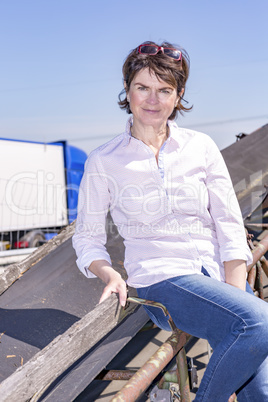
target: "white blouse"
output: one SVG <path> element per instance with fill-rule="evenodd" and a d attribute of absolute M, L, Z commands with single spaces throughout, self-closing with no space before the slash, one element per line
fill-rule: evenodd
<path fill-rule="evenodd" d="M 188 274 L 200 274 L 203 265 L 211 277 L 221 281 L 225 281 L 223 262 L 238 259 L 244 260 L 249 264 L 252 260 L 252 254 L 248 247 L 241 213 L 226 165 L 219 150 L 210 137 L 202 133 L 178 127 L 174 121 L 168 121 L 170 135 L 160 150 L 158 164 L 152 150 L 140 140 L 132 137 L 130 133 L 131 119 L 127 123 L 126 131 L 95 150 L 89 155 L 80 187 L 76 231 L 73 237 L 73 245 L 77 254 L 77 266 L 88 277 L 95 276 L 87 269 L 93 260 L 104 260 L 111 261 L 105 247 L 106 239 L 105 223 L 106 215 L 109 209 L 126 247 L 124 264 L 128 275 L 127 283 L 134 287 L 143 287 L 176 276 Z"/>

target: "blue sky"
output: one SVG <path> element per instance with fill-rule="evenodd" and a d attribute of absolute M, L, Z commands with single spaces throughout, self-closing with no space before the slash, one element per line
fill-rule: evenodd
<path fill-rule="evenodd" d="M 210 135 L 221 149 L 233 143 L 240 132 L 250 133 L 268 122 L 267 98 L 268 88 L 267 74 L 268 70 L 268 28 L 267 20 L 268 0 L 132 0 L 0 0 L 0 137 L 44 141 L 64 139 L 88 152 L 97 146 L 123 131 L 128 115 L 119 109 L 117 102 L 118 95 L 122 88 L 122 64 L 129 51 L 145 40 L 161 41 L 166 40 L 181 45 L 188 51 L 191 61 L 191 70 L 185 96 L 194 109 L 177 120 L 179 125 L 205 132 Z"/>

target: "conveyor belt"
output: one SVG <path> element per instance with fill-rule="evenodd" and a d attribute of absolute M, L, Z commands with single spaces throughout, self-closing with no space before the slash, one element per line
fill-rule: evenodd
<path fill-rule="evenodd" d="M 16 369 L 34 357 L 36 353 L 47 346 L 53 339 L 62 334 L 81 318 L 95 309 L 104 286 L 103 282 L 98 279 L 87 279 L 80 273 L 75 264 L 76 256 L 69 238 L 28 270 L 0 296 L 0 330 L 1 338 L 0 357 L 1 361 L 0 370 L 0 383 L 14 373 Z M 118 325 L 118 329 L 114 328 L 113 335 L 109 333 L 89 351 L 89 355 L 79 360 L 77 367 L 87 366 L 87 375 L 82 377 L 79 370 L 68 370 L 61 377 L 61 382 L 69 376 L 75 378 L 76 386 L 68 387 L 68 378 L 64 386 L 70 398 L 76 396 L 88 385 L 88 381 L 92 380 L 142 327 L 148 318 L 143 309 L 138 309 Z M 124 250 L 122 240 L 112 225 L 108 226 L 112 229 L 108 235 L 107 247 L 112 259 L 114 267 L 124 276 L 125 274 L 122 263 Z M 56 381 L 49 389 L 54 395 L 59 386 Z M 106 353 L 99 353 L 106 348 Z M 112 343 L 108 344 L 111 337 Z"/>
<path fill-rule="evenodd" d="M 7 290 L 0 298 L 0 333 L 3 334 L 1 338 L 0 359 L 4 364 L 0 364 L 0 375 L 1 381 L 15 371 L 17 367 L 29 360 L 35 353 L 50 343 L 56 336 L 61 334 L 69 328 L 72 324 L 94 308 L 104 284 L 99 280 L 91 279 L 87 281 L 75 266 L 75 256 L 69 239 L 28 271 Z"/>
<path fill-rule="evenodd" d="M 244 219 L 251 216 L 252 212 L 259 207 L 267 196 L 267 188 L 264 186 L 268 185 L 268 124 L 267 124 L 233 144 L 222 150 L 222 154 L 225 160 L 233 182 Z"/>

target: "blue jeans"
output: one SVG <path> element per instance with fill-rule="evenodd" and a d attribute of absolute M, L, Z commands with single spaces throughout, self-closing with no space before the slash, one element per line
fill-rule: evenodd
<path fill-rule="evenodd" d="M 231 395 L 237 391 L 238 402 L 268 402 L 268 304 L 255 296 L 247 283 L 247 292 L 243 291 L 225 283 L 220 282 L 205 275 L 194 274 L 175 277 L 147 287 L 137 289 L 138 296 L 150 300 L 157 301 L 165 305 L 178 328 L 196 337 L 207 339 L 212 348 L 213 352 L 196 395 L 195 402 L 227 402 Z M 146 306 L 145 308 L 152 321 L 162 329 L 170 330 L 167 319 L 160 308 Z"/>

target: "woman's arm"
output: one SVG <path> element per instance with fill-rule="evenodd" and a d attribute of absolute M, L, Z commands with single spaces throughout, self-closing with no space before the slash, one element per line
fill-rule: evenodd
<path fill-rule="evenodd" d="M 102 279 L 106 283 L 106 287 L 104 289 L 99 302 L 100 303 L 105 300 L 113 293 L 119 293 L 120 304 L 124 307 L 126 302 L 127 294 L 127 290 L 125 281 L 123 280 L 121 276 L 118 272 L 114 270 L 108 261 L 104 260 L 96 260 L 98 261 L 93 261 L 88 269 L 95 275 Z"/>
<path fill-rule="evenodd" d="M 247 271 L 246 264 L 244 260 L 233 260 L 231 261 L 225 261 L 224 263 L 225 275 L 225 282 L 242 290 L 246 290 L 246 285 Z"/>
<path fill-rule="evenodd" d="M 107 240 L 106 229 L 106 217 L 110 206 L 109 175 L 104 172 L 98 150 L 94 150 L 90 155 L 86 163 L 83 177 L 81 182 L 79 191 L 78 212 L 75 233 L 73 237 L 73 246 L 77 255 L 77 263 L 78 267 L 85 276 L 89 278 L 98 277 L 104 281 L 106 285 L 102 294 L 99 303 L 108 298 L 113 293 L 119 293 L 120 305 L 125 306 L 127 294 L 126 288 L 126 284 L 118 272 L 113 269 L 111 265 L 111 260 L 105 245 Z"/>
<path fill-rule="evenodd" d="M 209 212 L 214 222 L 219 246 L 220 258 L 223 264 L 228 261 L 226 270 L 228 277 L 232 277 L 239 269 L 234 267 L 233 264 L 240 265 L 236 263 L 232 263 L 232 261 L 244 261 L 249 265 L 252 260 L 252 254 L 247 244 L 246 234 L 244 224 L 239 205 L 232 183 L 227 167 L 221 154 L 215 143 L 209 138 L 207 138 L 206 145 L 206 174 L 207 172 L 206 182 L 209 198 Z"/>
<path fill-rule="evenodd" d="M 75 229 L 75 233 L 72 238 L 73 244 L 77 257 L 77 265 L 81 272 L 88 278 L 92 278 L 96 275 L 88 269 L 92 262 L 99 260 L 103 260 L 107 261 L 111 264 L 110 256 L 105 246 L 107 241 L 106 226 L 106 218 L 110 202 L 110 196 L 108 182 L 107 178 L 103 171 L 100 159 L 97 151 L 93 151 L 86 162 L 84 174 L 79 188 L 78 211 Z"/>

